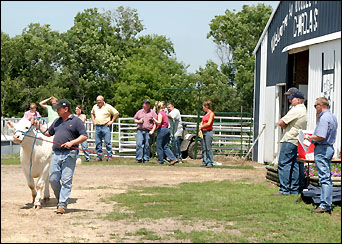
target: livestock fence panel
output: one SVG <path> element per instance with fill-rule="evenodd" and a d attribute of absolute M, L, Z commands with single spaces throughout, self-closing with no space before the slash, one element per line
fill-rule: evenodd
<path fill-rule="evenodd" d="M 230 113 L 233 115 L 241 115 L 239 116 L 220 116 L 220 112 L 216 114 L 213 126 L 214 136 L 212 146 L 215 155 L 225 155 L 242 156 L 247 153 L 251 145 L 253 137 L 252 133 L 253 121 L 252 117 L 243 117 L 241 113 L 236 114 Z M 113 157 L 125 157 L 134 158 L 136 150 L 136 130 L 137 126 L 134 122 L 134 118 L 128 117 L 130 118 L 118 118 L 111 128 L 111 139 L 112 143 Z M 197 119 L 197 115 L 182 115 L 183 129 L 183 139 L 188 134 L 192 134 L 196 135 Z M 90 119 L 86 119 L 85 125 L 88 135 L 88 150 L 96 153 L 95 134 L 95 127 Z M 1 118 L 1 125 L 2 141 L 6 140 L 11 141 L 13 133 L 7 126 L 7 122 L 10 121 L 14 123 L 18 122 L 22 118 Z M 102 147 L 104 154 L 106 154 L 106 148 L 103 142 Z M 200 151 L 201 145 L 199 141 L 197 143 L 198 150 Z M 93 156 L 98 156 L 94 153 L 89 153 Z M 204 116 L 200 116 L 200 122 Z M 80 151 L 80 155 L 83 155 L 83 151 Z M 227 115 L 228 113 L 223 113 L 223 115 Z M 173 140 L 173 135 L 171 137 Z"/>

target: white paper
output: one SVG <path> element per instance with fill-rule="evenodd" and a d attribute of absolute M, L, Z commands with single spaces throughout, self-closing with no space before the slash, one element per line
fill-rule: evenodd
<path fill-rule="evenodd" d="M 299 132 L 298 136 L 298 140 L 302 146 L 305 152 L 307 152 L 308 149 L 310 145 L 308 146 L 304 145 L 307 143 L 304 143 L 304 134 L 303 130 L 299 130 L 298 132 Z"/>

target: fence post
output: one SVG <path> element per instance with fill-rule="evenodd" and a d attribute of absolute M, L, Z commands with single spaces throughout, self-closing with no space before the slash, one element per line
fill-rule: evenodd
<path fill-rule="evenodd" d="M 119 118 L 118 121 L 118 129 L 119 135 L 118 133 L 119 137 L 118 139 L 119 143 L 119 153 L 121 153 L 121 118 Z"/>
<path fill-rule="evenodd" d="M 200 115 L 201 99 L 201 95 L 200 91 L 201 92 L 200 88 L 198 88 L 198 105 L 197 122 L 196 132 L 195 143 L 195 153 L 194 155 L 196 160 L 197 158 L 197 146 L 198 142 L 199 126 Z"/>
<path fill-rule="evenodd" d="M 242 151 L 243 139 L 243 135 L 242 122 L 243 124 L 242 117 L 243 108 L 241 105 L 240 118 L 240 139 L 241 137 L 240 142 L 240 146 L 241 144 L 240 151 L 240 158 L 243 154 Z"/>

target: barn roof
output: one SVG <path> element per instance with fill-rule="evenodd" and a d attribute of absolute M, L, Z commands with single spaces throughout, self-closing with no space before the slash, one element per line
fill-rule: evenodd
<path fill-rule="evenodd" d="M 279 6 L 281 1 L 278 1 L 278 2 L 269 19 L 267 23 L 261 36 L 260 37 L 258 42 L 253 52 L 254 56 L 256 52 L 261 44 L 262 41 L 264 37 L 267 32 L 269 26 Z"/>

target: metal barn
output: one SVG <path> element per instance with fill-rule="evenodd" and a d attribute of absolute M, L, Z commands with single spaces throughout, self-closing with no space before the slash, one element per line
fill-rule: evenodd
<path fill-rule="evenodd" d="M 277 124 L 280 118 L 287 113 L 289 105 L 284 93 L 291 87 L 296 87 L 305 94 L 308 119 L 307 129 L 313 131 L 316 124 L 316 112 L 314 104 L 316 98 L 323 96 L 328 98 L 331 105 L 330 109 L 337 116 L 338 122 L 337 140 L 334 145 L 336 158 L 341 150 L 341 1 L 279 1 L 272 14 L 253 52 L 256 58 L 255 66 L 254 89 L 254 140 L 263 131 L 253 149 L 253 160 L 262 163 L 268 163 L 276 160 L 280 147 L 280 140 L 283 134 L 282 130 Z"/>

